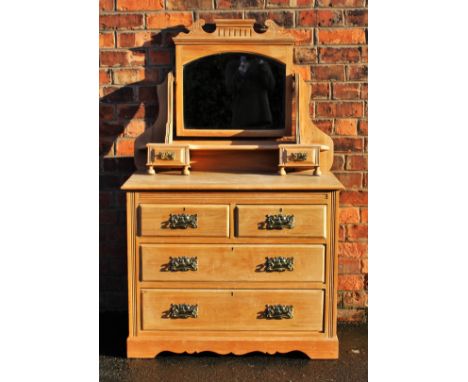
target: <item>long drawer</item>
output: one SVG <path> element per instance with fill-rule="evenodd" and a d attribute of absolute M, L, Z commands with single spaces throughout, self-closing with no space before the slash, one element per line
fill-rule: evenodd
<path fill-rule="evenodd" d="M 324 294 L 322 290 L 211 290 L 206 289 L 196 290 L 174 290 L 143 289 L 141 292 L 142 330 L 279 330 L 302 331 L 323 331 L 323 316 Z"/>
<path fill-rule="evenodd" d="M 178 205 L 174 204 L 170 205 L 158 204 L 141 204 L 139 207 L 139 233 L 141 236 L 202 237 L 229 237 L 229 205 Z"/>
<path fill-rule="evenodd" d="M 326 239 L 327 233 L 327 205 L 237 205 L 237 233 L 239 237 L 314 237 Z"/>
<path fill-rule="evenodd" d="M 321 245 L 184 245 L 170 244 L 160 245 L 144 244 L 140 246 L 141 263 L 141 281 L 280 281 L 323 282 L 325 271 L 325 247 Z"/>

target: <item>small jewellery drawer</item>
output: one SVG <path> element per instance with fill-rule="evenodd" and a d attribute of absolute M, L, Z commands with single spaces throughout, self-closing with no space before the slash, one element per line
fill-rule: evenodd
<path fill-rule="evenodd" d="M 153 144 L 148 144 L 148 152 L 147 165 L 163 166 L 184 165 L 189 164 L 189 157 L 188 150 L 186 146 L 165 145 L 161 144 L 157 145 Z"/>
<path fill-rule="evenodd" d="M 229 237 L 229 206 L 225 205 L 174 205 L 152 204 L 141 204 L 139 207 L 139 235 L 144 236 L 210 237 Z"/>
<path fill-rule="evenodd" d="M 237 290 L 193 289 L 189 290 L 175 289 L 143 289 L 141 293 L 142 319 L 142 330 L 258 330 L 323 331 L 323 314 L 324 294 L 322 290 Z"/>
<path fill-rule="evenodd" d="M 326 223 L 327 211 L 327 205 L 285 205 L 281 206 L 275 205 L 237 205 L 237 212 L 238 217 L 237 226 L 237 236 L 242 237 L 309 237 L 326 238 L 327 227 Z"/>
<path fill-rule="evenodd" d="M 324 282 L 325 266 L 324 261 L 326 248 L 322 245 L 190 245 L 159 245 L 145 244 L 140 246 L 141 264 L 141 281 L 239 281 L 320 282 Z"/>

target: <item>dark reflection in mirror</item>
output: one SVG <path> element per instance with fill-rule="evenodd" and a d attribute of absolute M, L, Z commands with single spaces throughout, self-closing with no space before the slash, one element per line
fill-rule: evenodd
<path fill-rule="evenodd" d="M 184 112 L 185 128 L 192 129 L 249 129 L 253 130 L 284 129 L 284 118 L 286 66 L 278 62 L 263 56 L 243 53 L 226 53 L 205 57 L 184 66 Z"/>

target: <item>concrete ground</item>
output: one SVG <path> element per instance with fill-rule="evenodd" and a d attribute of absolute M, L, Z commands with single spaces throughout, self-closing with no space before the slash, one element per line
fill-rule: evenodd
<path fill-rule="evenodd" d="M 127 321 L 126 314 L 101 314 L 100 319 L 100 382 L 115 381 L 144 382 L 148 381 L 181 382 L 227 382 L 236 381 L 240 382 L 263 381 L 271 382 L 314 381 L 358 382 L 367 381 L 367 368 L 368 364 L 367 355 L 367 326 L 338 326 L 338 335 L 340 342 L 340 358 L 336 360 L 310 360 L 299 352 L 295 352 L 270 356 L 255 352 L 242 356 L 227 355 L 223 356 L 208 352 L 192 355 L 165 352 L 150 360 L 126 359 L 125 354 L 125 342 L 127 334 Z"/>

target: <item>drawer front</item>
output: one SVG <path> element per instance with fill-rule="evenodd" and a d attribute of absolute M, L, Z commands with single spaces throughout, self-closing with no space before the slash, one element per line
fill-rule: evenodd
<path fill-rule="evenodd" d="M 324 282 L 325 267 L 324 262 L 326 248 L 322 245 L 239 245 L 234 246 L 224 245 L 153 245 L 148 244 L 140 246 L 141 262 L 141 281 L 271 281 Z"/>
<path fill-rule="evenodd" d="M 139 207 L 139 232 L 141 236 L 204 237 L 229 237 L 229 206 L 223 205 L 170 205 L 148 204 L 141 204 Z"/>
<path fill-rule="evenodd" d="M 323 331 L 323 312 L 324 294 L 322 290 L 213 290 L 204 289 L 200 290 L 165 290 L 147 289 L 141 291 L 142 305 L 142 330 L 292 330 Z"/>
<path fill-rule="evenodd" d="M 237 208 L 238 221 L 237 222 L 237 233 L 239 237 L 307 237 L 326 238 L 326 226 L 327 205 L 286 205 L 282 206 L 274 205 L 239 205 Z"/>
<path fill-rule="evenodd" d="M 148 164 L 154 164 L 152 165 L 162 166 L 183 165 L 187 163 L 187 159 L 186 150 L 184 147 L 172 147 L 169 146 L 165 147 L 153 147 L 149 148 L 148 157 Z"/>
<path fill-rule="evenodd" d="M 291 148 L 282 148 L 280 152 L 280 164 L 288 165 L 293 166 L 313 166 L 319 164 L 319 158 L 320 148 Z"/>

